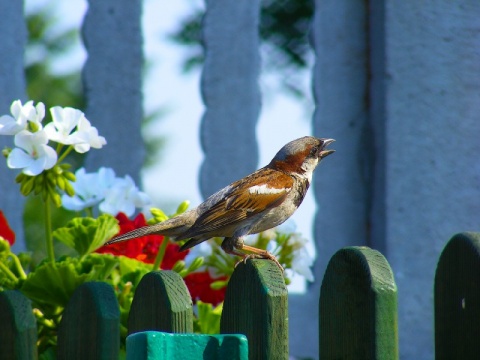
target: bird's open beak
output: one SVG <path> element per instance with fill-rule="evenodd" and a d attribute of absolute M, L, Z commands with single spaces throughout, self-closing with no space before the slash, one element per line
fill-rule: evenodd
<path fill-rule="evenodd" d="M 320 159 L 322 159 L 327 156 L 335 152 L 335 150 L 329 149 L 325 149 L 327 146 L 335 141 L 334 139 L 321 139 L 323 142 L 321 150 L 319 154 Z"/>

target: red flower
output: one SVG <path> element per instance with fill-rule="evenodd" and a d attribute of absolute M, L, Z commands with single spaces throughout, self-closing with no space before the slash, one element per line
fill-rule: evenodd
<path fill-rule="evenodd" d="M 192 298 L 195 303 L 198 299 L 199 300 L 206 303 L 210 303 L 216 305 L 223 301 L 225 296 L 226 287 L 218 290 L 214 290 L 209 286 L 214 282 L 220 280 L 227 280 L 227 276 L 222 276 L 215 279 L 211 277 L 209 271 L 203 272 L 195 272 L 188 275 L 184 278 L 184 280 L 190 292 Z"/>
<path fill-rule="evenodd" d="M 139 238 L 102 247 L 95 251 L 99 253 L 109 253 L 115 255 L 121 255 L 141 261 L 145 263 L 153 264 L 159 249 L 163 241 L 168 241 L 161 235 L 147 235 Z M 119 222 L 120 228 L 118 236 L 127 232 L 148 225 L 142 212 L 132 221 L 123 213 L 119 213 L 116 217 Z M 169 242 L 167 245 L 166 252 L 161 267 L 163 269 L 171 269 L 176 262 L 184 259 L 188 252 L 179 252 L 179 246 Z"/>
<path fill-rule="evenodd" d="M 15 242 L 15 234 L 11 228 L 10 227 L 2 211 L 0 209 L 0 237 L 2 237 L 9 242 L 10 245 L 13 245 Z"/>

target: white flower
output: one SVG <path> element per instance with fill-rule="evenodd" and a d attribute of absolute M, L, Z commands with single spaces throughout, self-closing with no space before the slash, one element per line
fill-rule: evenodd
<path fill-rule="evenodd" d="M 292 233 L 288 241 L 288 245 L 289 245 L 293 248 L 292 270 L 297 273 L 305 277 L 310 282 L 314 281 L 314 277 L 311 268 L 313 266 L 314 260 L 310 254 L 306 246 L 309 241 L 307 238 L 302 237 L 300 233 Z"/>
<path fill-rule="evenodd" d="M 44 170 L 52 168 L 55 164 L 57 160 L 57 155 L 54 149 L 46 145 L 48 142 L 47 134 L 42 130 L 34 133 L 24 130 L 16 134 L 14 142 L 17 147 L 11 151 L 7 159 L 7 165 L 11 168 L 22 168 L 23 173 L 27 175 L 34 176 L 39 174 Z"/>
<path fill-rule="evenodd" d="M 75 174 L 77 180 L 72 184 L 75 191 L 75 196 L 71 197 L 66 194 L 62 196 L 62 203 L 65 208 L 70 210 L 79 211 L 97 204 L 104 199 L 106 192 L 115 182 L 115 174 L 113 170 L 114 169 L 101 167 L 98 172 L 92 173 L 86 173 L 85 169 L 83 168 L 78 169 Z"/>
<path fill-rule="evenodd" d="M 310 255 L 305 247 L 303 247 L 293 252 L 292 269 L 295 272 L 305 277 L 307 281 L 314 282 L 314 277 L 311 268 L 313 266 L 314 260 Z"/>
<path fill-rule="evenodd" d="M 77 126 L 81 118 L 84 118 L 84 114 L 79 110 L 73 108 L 67 107 L 64 108 L 57 106 L 50 109 L 53 121 L 45 126 L 45 130 L 50 140 L 63 144 L 70 145 L 74 144 L 76 140 L 75 135 L 71 133 Z"/>
<path fill-rule="evenodd" d="M 97 149 L 103 148 L 101 147 L 107 143 L 104 137 L 98 135 L 98 131 L 95 127 L 91 126 L 90 122 L 83 116 L 79 121 L 77 128 L 79 128 L 77 132 L 73 134 L 75 139 L 75 150 L 80 153 L 84 153 L 90 150 L 90 146 Z"/>
<path fill-rule="evenodd" d="M 102 212 L 115 215 L 122 212 L 129 216 L 133 215 L 135 211 L 135 208 L 141 208 L 150 203 L 149 197 L 138 189 L 135 185 L 131 177 L 127 175 L 125 178 L 118 178 L 106 192 L 105 196 L 105 200 L 100 203 L 99 208 Z"/>
<path fill-rule="evenodd" d="M 90 150 L 91 147 L 99 149 L 107 143 L 104 137 L 98 135 L 97 129 L 91 125 L 89 121 L 85 117 L 84 113 L 76 109 L 68 107 L 63 108 L 58 106 L 50 109 L 52 116 L 53 122 L 46 125 L 45 130 L 51 140 L 62 144 L 73 145 L 76 151 L 80 153 L 84 153 Z"/>
<path fill-rule="evenodd" d="M 44 104 L 40 102 L 34 107 L 33 105 L 33 101 L 29 101 L 23 106 L 20 100 L 15 100 L 10 107 L 10 111 L 13 116 L 7 115 L 0 116 L 0 135 L 16 135 L 21 131 L 27 129 L 28 122 L 33 123 L 39 130 L 43 129 L 41 123 L 45 115 L 45 108 Z"/>

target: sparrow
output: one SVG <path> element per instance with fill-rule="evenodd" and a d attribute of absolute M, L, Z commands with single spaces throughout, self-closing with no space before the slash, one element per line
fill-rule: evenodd
<path fill-rule="evenodd" d="M 157 224 L 139 228 L 113 238 L 104 244 L 107 245 L 151 234 L 168 236 L 175 241 L 190 239 L 180 248 L 181 252 L 213 237 L 223 237 L 222 248 L 226 253 L 239 256 L 245 261 L 251 257 L 271 259 L 284 271 L 275 256 L 267 251 L 244 244 L 245 236 L 265 231 L 281 224 L 289 218 L 301 204 L 311 183 L 313 172 L 321 160 L 336 151 L 325 148 L 336 140 L 307 136 L 291 141 L 282 147 L 268 165 L 214 193 L 198 206 L 177 216 Z"/>

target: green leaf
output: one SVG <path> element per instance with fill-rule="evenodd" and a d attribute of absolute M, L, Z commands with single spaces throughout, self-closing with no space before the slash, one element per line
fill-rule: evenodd
<path fill-rule="evenodd" d="M 119 262 L 117 258 L 109 254 L 89 254 L 81 260 L 77 258 L 68 258 L 53 264 L 49 262 L 44 262 L 28 275 L 20 290 L 33 301 L 51 307 L 64 307 L 71 297 L 76 288 L 83 283 L 89 281 L 100 281 L 104 280 L 108 277 L 112 270 Z"/>
<path fill-rule="evenodd" d="M 124 256 L 116 256 L 120 263 L 119 270 L 121 277 L 121 282 L 124 283 L 131 282 L 135 288 L 136 287 L 144 275 L 152 270 L 151 264 L 147 264 L 134 259 L 129 258 Z"/>
<path fill-rule="evenodd" d="M 120 270 L 121 274 L 125 274 L 139 270 L 139 269 L 144 270 L 147 272 L 151 271 L 151 265 L 149 264 L 144 263 L 135 259 L 129 258 L 125 256 L 119 256 L 116 258 L 118 258 L 120 265 Z"/>
<path fill-rule="evenodd" d="M 200 333 L 205 334 L 220 334 L 220 320 L 223 307 L 223 303 L 219 304 L 217 307 L 213 308 L 212 304 L 202 302 L 197 300 L 198 316 Z"/>
<path fill-rule="evenodd" d="M 88 273 L 80 274 L 77 271 L 76 266 L 79 260 L 75 258 L 70 258 L 67 260 L 53 264 L 49 262 L 45 262 L 38 266 L 34 272 L 30 273 L 21 288 L 21 291 L 32 300 L 40 304 L 47 304 L 53 306 L 59 306 L 64 307 L 67 303 L 76 288 L 88 279 Z"/>
<path fill-rule="evenodd" d="M 64 227 L 58 229 L 53 232 L 54 238 L 73 248 L 82 256 L 92 252 L 103 245 L 105 242 L 118 233 L 119 229 L 118 222 L 112 215 L 104 214 L 95 219 L 86 217 L 84 218 L 74 218 Z"/>

